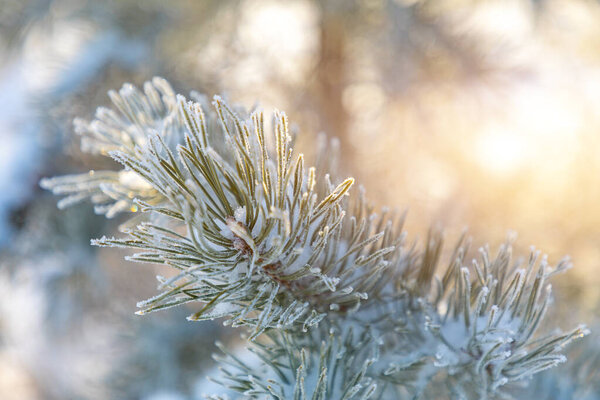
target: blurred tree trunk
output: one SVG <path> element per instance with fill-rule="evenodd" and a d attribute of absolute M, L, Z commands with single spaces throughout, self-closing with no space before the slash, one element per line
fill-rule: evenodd
<path fill-rule="evenodd" d="M 346 33 L 344 27 L 344 22 L 348 22 L 335 6 L 320 3 L 321 12 L 320 31 L 320 43 L 319 58 L 316 68 L 315 81 L 315 90 L 319 112 L 320 125 L 329 137 L 337 137 L 340 141 L 341 159 L 347 161 L 341 167 L 342 171 L 350 172 L 349 165 L 354 153 L 348 135 L 348 116 L 344 107 L 342 99 L 345 85 L 346 61 L 345 49 L 346 45 Z"/>

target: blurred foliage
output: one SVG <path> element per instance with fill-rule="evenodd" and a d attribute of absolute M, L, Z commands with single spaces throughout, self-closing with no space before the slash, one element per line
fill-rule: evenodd
<path fill-rule="evenodd" d="M 62 362 L 71 370 L 75 364 L 68 338 L 83 338 L 81 351 L 92 365 L 93 335 L 83 336 L 73 330 L 81 314 L 58 317 L 65 301 L 76 304 L 84 315 L 96 307 L 122 307 L 116 312 L 90 319 L 88 331 L 106 330 L 112 347 L 134 358 L 144 355 L 150 342 L 130 340 L 133 332 L 171 335 L 171 364 L 188 365 L 172 354 L 186 354 L 177 339 L 175 316 L 158 314 L 151 329 L 131 317 L 136 299 L 153 292 L 151 281 L 138 282 L 135 266 L 122 267 L 120 258 L 88 247 L 88 239 L 108 230 L 86 209 L 74 209 L 57 217 L 53 202 L 37 188 L 38 177 L 83 169 L 83 164 L 109 169 L 117 166 L 81 153 L 69 122 L 76 116 L 90 117 L 97 105 L 106 103 L 106 91 L 128 81 L 139 83 L 156 74 L 166 77 L 179 89 L 194 87 L 205 93 L 224 93 L 250 106 L 259 98 L 267 110 L 277 103 L 307 132 L 323 131 L 340 138 L 345 170 L 365 183 L 370 198 L 379 203 L 409 209 L 407 228 L 414 235 L 423 236 L 431 223 L 445 226 L 448 237 L 458 236 L 465 224 L 478 240 L 498 244 L 510 228 L 520 233 L 519 243 L 534 243 L 556 261 L 567 252 L 576 266 L 558 285 L 557 307 L 561 325 L 595 318 L 600 300 L 598 265 L 600 258 L 600 165 L 598 128 L 600 124 L 600 3 L 589 0 L 426 0 L 288 0 L 165 1 L 0 0 L 0 220 L 0 233 L 1 281 L 13 290 L 33 290 L 44 295 L 37 300 L 48 309 L 32 329 L 47 336 L 38 349 L 51 348 L 61 335 L 45 328 L 54 322 L 72 318 L 73 324 L 58 324 L 66 346 L 51 357 L 42 351 L 20 352 L 30 344 L 18 333 L 9 341 L 6 334 L 22 320 L 17 313 L 0 314 L 0 393 L 13 398 L 65 398 L 80 390 L 84 398 L 105 398 L 111 369 L 120 364 L 112 357 L 106 370 L 86 368 L 91 375 L 54 385 L 49 371 Z M 163 382 L 166 389 L 191 396 L 193 377 L 210 364 L 199 361 L 197 366 L 186 368 L 188 377 L 157 379 L 164 371 L 141 367 L 138 380 L 122 397 L 139 398 L 153 394 L 145 382 Z M 194 330 L 181 333 L 190 346 L 212 346 L 214 333 Z M 49 278 L 32 286 L 28 270 L 48 270 Z M 24 303 L 19 311 L 30 316 L 35 304 Z M 68 296 L 51 297 L 63 287 L 69 287 Z M 129 331 L 126 341 L 118 332 Z M 144 364 L 143 358 L 127 362 Z"/>

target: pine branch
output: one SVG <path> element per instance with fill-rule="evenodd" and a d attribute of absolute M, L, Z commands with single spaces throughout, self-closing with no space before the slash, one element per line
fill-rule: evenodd
<path fill-rule="evenodd" d="M 361 377 L 373 385 L 372 398 L 393 399 L 433 398 L 440 399 L 484 399 L 509 398 L 528 377 L 567 361 L 562 353 L 568 343 L 587 334 L 586 327 L 579 327 L 565 333 L 560 332 L 536 334 L 548 303 L 549 286 L 541 282 L 569 267 L 565 259 L 552 269 L 535 251 L 524 265 L 512 260 L 510 241 L 502 246 L 497 256 L 492 260 L 487 249 L 480 249 L 480 259 L 473 262 L 474 277 L 463 264 L 468 245 L 461 242 L 456 248 L 452 262 L 445 272 L 446 283 L 441 296 L 435 288 L 421 298 L 407 290 L 398 290 L 405 295 L 365 304 L 357 313 L 340 318 L 330 318 L 308 334 L 280 331 L 268 333 L 276 345 L 257 355 L 259 360 L 232 364 L 231 357 L 218 360 L 231 365 L 218 381 L 225 386 L 251 398 L 258 387 L 253 381 L 266 382 L 257 377 L 249 378 L 260 364 L 265 370 L 264 375 L 275 381 L 272 386 L 285 388 L 268 398 L 292 398 L 290 393 L 302 382 L 282 377 L 271 364 L 284 365 L 288 375 L 297 370 L 298 364 L 279 354 L 298 353 L 302 348 L 315 358 L 319 353 L 319 344 L 327 337 L 322 330 L 328 327 L 335 332 L 354 332 L 355 338 L 351 339 L 339 333 L 334 336 L 344 339 L 344 347 L 337 350 L 354 363 L 354 368 L 336 361 L 326 371 L 361 371 Z M 433 263 L 427 268 L 436 269 L 441 261 L 426 250 L 399 268 L 419 270 L 425 262 Z M 314 362 L 302 373 L 334 380 Z M 330 388 L 326 398 L 341 399 L 342 388 Z M 430 248 L 440 246 L 439 237 L 431 236 Z"/>
<path fill-rule="evenodd" d="M 141 91 L 128 84 L 109 95 L 118 112 L 100 108 L 92 123 L 76 122 L 84 150 L 109 155 L 124 167 L 119 171 L 100 171 L 42 180 L 42 186 L 64 196 L 59 207 L 88 199 L 109 218 L 121 212 L 139 212 L 145 218 L 132 221 L 122 238 L 102 238 L 92 241 L 94 245 L 137 249 L 127 260 L 166 265 L 177 271 L 171 278 L 158 277 L 160 294 L 139 303 L 138 315 L 188 303 L 197 304 L 198 310 L 187 318 L 193 321 L 222 318 L 228 326 L 248 326 L 260 372 L 231 355 L 219 360 L 234 367 L 225 371 L 221 382 L 248 398 L 266 397 L 286 399 L 453 398 L 475 399 L 508 396 L 522 379 L 564 362 L 563 346 L 588 332 L 584 327 L 549 334 L 541 324 L 552 297 L 548 279 L 571 266 L 566 258 L 552 269 L 545 258 L 533 250 L 527 261 L 513 260 L 511 242 L 504 244 L 493 260 L 487 248 L 479 249 L 479 257 L 466 265 L 470 242 L 463 237 L 456 246 L 448 266 L 441 268 L 442 241 L 439 232 L 431 231 L 423 250 L 408 245 L 402 228 L 404 218 L 384 209 L 378 217 L 367 203 L 362 189 L 352 195 L 353 178 L 342 180 L 320 169 L 305 166 L 305 156 L 294 153 L 287 114 L 275 111 L 272 131 L 267 133 L 263 112 L 234 109 L 216 95 L 212 109 L 175 94 L 164 80 L 156 78 Z M 319 167 L 334 157 L 335 142 L 317 155 Z"/>
<path fill-rule="evenodd" d="M 356 308 L 383 279 L 383 271 L 396 255 L 394 226 L 367 214 L 364 199 L 358 200 L 348 216 L 346 197 L 354 181 L 349 178 L 335 185 L 330 176 L 304 166 L 303 154 L 294 156 L 287 117 L 284 113 L 276 112 L 271 138 L 275 145 L 270 147 L 262 112 L 240 116 L 217 96 L 213 103 L 216 112 L 208 113 L 197 103 L 186 101 L 182 96 L 174 97 L 163 81 L 156 80 L 162 84 L 163 102 L 159 107 L 152 85 L 146 85 L 145 95 L 127 85 L 111 98 L 122 114 L 118 117 L 107 110 L 80 132 L 87 135 L 86 148 L 107 153 L 125 167 L 122 171 L 42 180 L 42 185 L 59 194 L 67 193 L 67 201 L 89 197 L 102 212 L 109 207 L 109 216 L 128 207 L 150 214 L 150 221 L 129 230 L 127 239 L 103 238 L 93 241 L 95 245 L 128 247 L 141 250 L 127 259 L 133 261 L 166 264 L 178 270 L 179 275 L 160 283 L 162 293 L 139 304 L 141 314 L 190 302 L 200 302 L 203 306 L 188 319 L 198 320 L 228 317 L 227 324 L 254 326 L 254 338 L 267 328 L 302 325 L 304 329 L 317 323 L 329 312 L 342 313 Z M 111 147 L 123 131 L 136 133 L 124 136 L 126 144 L 121 148 Z M 123 187 L 123 176 L 136 184 Z M 220 121 L 221 129 L 209 130 L 209 126 L 216 127 L 215 120 Z M 116 202 L 105 206 L 108 197 Z M 102 183 L 97 183 L 96 175 L 102 176 Z"/>
<path fill-rule="evenodd" d="M 222 366 L 222 377 L 214 381 L 229 389 L 243 394 L 244 398 L 270 398 L 280 400 L 293 399 L 297 400 L 316 399 L 320 400 L 335 399 L 353 400 L 364 399 L 374 399 L 379 393 L 376 380 L 366 374 L 379 355 L 379 347 L 367 329 L 356 335 L 351 328 L 342 332 L 336 327 L 324 323 L 309 333 L 303 334 L 281 331 L 270 331 L 259 341 L 251 343 L 249 349 L 252 358 L 259 360 L 262 365 L 256 369 L 219 344 L 219 348 L 226 356 L 215 356 L 216 361 Z M 215 394 L 211 399 L 220 400 L 226 398 Z"/>

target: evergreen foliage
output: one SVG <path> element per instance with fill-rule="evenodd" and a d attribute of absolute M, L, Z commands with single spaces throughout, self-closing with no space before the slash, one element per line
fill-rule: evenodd
<path fill-rule="evenodd" d="M 197 309 L 188 320 L 223 319 L 226 325 L 247 327 L 250 355 L 242 360 L 233 352 L 217 359 L 224 366 L 218 381 L 240 398 L 315 399 L 509 398 L 514 388 L 534 374 L 564 362 L 563 346 L 588 332 L 582 326 L 561 334 L 541 323 L 551 300 L 549 279 L 571 266 L 566 258 L 553 267 L 534 249 L 528 258 L 513 257 L 510 239 L 492 256 L 486 247 L 470 263 L 470 242 L 464 237 L 455 247 L 447 266 L 442 266 L 442 234 L 432 230 L 423 249 L 408 242 L 402 229 L 404 217 L 384 209 L 377 215 L 360 189 L 356 195 L 352 178 L 342 179 L 332 174 L 336 143 L 321 149 L 313 167 L 292 149 L 294 142 L 285 112 L 275 112 L 271 131 L 262 112 L 233 108 L 216 95 L 210 108 L 202 96 L 193 95 L 195 102 L 175 94 L 167 82 L 156 77 L 140 90 L 129 84 L 109 95 L 116 109 L 99 108 L 93 122 L 75 121 L 84 151 L 108 155 L 122 165 L 121 171 L 96 171 L 41 180 L 41 186 L 66 197 L 59 201 L 60 208 L 88 199 L 108 219 L 122 212 L 133 216 L 123 229 L 124 237 L 94 239 L 94 245 L 136 249 L 130 261 L 167 265 L 177 271 L 171 278 L 158 277 L 160 294 L 139 303 L 139 315 L 191 302 Z"/>

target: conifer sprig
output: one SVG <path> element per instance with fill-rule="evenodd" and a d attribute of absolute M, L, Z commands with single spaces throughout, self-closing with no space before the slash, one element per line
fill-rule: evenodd
<path fill-rule="evenodd" d="M 88 197 L 97 204 L 97 211 L 105 212 L 108 200 L 109 216 L 127 208 L 149 214 L 147 221 L 126 232 L 129 237 L 119 239 L 103 237 L 92 242 L 97 245 L 135 248 L 141 251 L 127 258 L 132 261 L 165 264 L 178 270 L 178 276 L 160 281 L 161 294 L 139 303 L 141 314 L 190 302 L 200 302 L 200 309 L 188 318 L 198 320 L 227 317 L 230 324 L 255 326 L 255 335 L 270 327 L 287 327 L 298 323 L 306 328 L 317 323 L 329 312 L 345 312 L 359 306 L 382 281 L 383 271 L 397 255 L 392 224 L 368 215 L 361 199 L 356 202 L 353 213 L 348 216 L 346 197 L 355 180 L 348 178 L 336 184 L 329 175 L 305 167 L 303 154 L 294 155 L 286 113 L 276 112 L 271 139 L 266 132 L 263 112 L 258 111 L 248 115 L 235 113 L 220 97 L 215 97 L 213 114 L 166 88 L 163 80 L 156 80 L 156 85 L 146 85 L 144 94 L 126 84 L 119 94 L 111 93 L 111 99 L 121 112 L 119 116 L 103 109 L 95 120 L 77 131 L 86 136 L 86 147 L 109 155 L 124 166 L 124 170 L 47 179 L 41 184 L 72 201 Z M 155 86 L 162 88 L 162 103 L 158 103 Z M 123 176 L 136 184 L 123 187 Z M 127 143 L 121 148 L 115 147 L 119 139 Z"/>
<path fill-rule="evenodd" d="M 170 278 L 158 277 L 160 294 L 139 303 L 139 315 L 191 302 L 197 309 L 188 320 L 225 319 L 225 324 L 250 327 L 248 337 L 258 364 L 240 361 L 233 353 L 218 360 L 231 366 L 224 370 L 221 382 L 245 398 L 314 399 L 492 398 L 511 394 L 512 384 L 565 361 L 563 349 L 567 343 L 588 333 L 584 327 L 549 334 L 540 326 L 552 298 L 548 279 L 571 266 L 566 258 L 553 268 L 534 250 L 526 262 L 513 258 L 509 240 L 493 259 L 487 248 L 480 249 L 478 257 L 468 264 L 469 241 L 461 238 L 445 268 L 441 268 L 442 235 L 432 230 L 423 249 L 407 244 L 403 227 L 404 215 L 397 216 L 385 209 L 377 216 L 360 190 L 355 194 L 353 178 L 341 179 L 309 164 L 303 155 L 294 152 L 287 114 L 276 111 L 269 131 L 263 112 L 233 108 L 216 95 L 211 107 L 176 94 L 164 80 L 156 78 L 141 91 L 128 84 L 109 94 L 117 111 L 100 108 L 92 122 L 76 121 L 84 151 L 109 155 L 123 167 L 118 171 L 97 171 L 42 180 L 41 185 L 64 197 L 58 205 L 64 207 L 89 198 L 96 210 L 110 218 L 121 212 L 135 214 L 121 238 L 102 238 L 92 241 L 94 245 L 136 249 L 127 259 L 131 261 L 167 265 L 176 271 Z M 316 160 L 334 159 L 335 145 L 322 149 Z"/>

